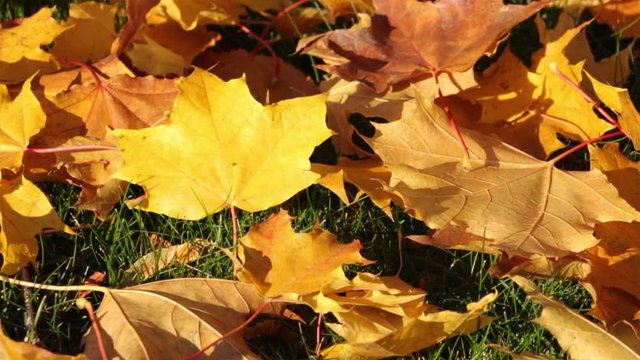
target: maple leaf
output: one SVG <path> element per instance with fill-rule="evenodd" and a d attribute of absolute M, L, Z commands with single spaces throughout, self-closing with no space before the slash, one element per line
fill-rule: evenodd
<path fill-rule="evenodd" d="M 114 16 L 117 10 L 117 5 L 110 5 L 102 3 L 89 2 L 71 4 L 69 10 L 69 16 L 65 24 L 69 29 L 56 38 L 52 54 L 59 59 L 64 61 L 68 59 L 76 61 L 87 62 L 95 62 L 103 58 L 109 54 L 112 41 L 115 39 Z"/>
<path fill-rule="evenodd" d="M 147 14 L 146 18 L 148 23 L 155 24 L 166 22 L 168 18 L 178 22 L 186 30 L 191 30 L 198 25 L 216 24 L 219 25 L 230 25 L 235 23 L 240 15 L 245 13 L 244 5 L 258 11 L 262 11 L 270 9 L 279 9 L 283 4 L 283 0 L 160 0 L 159 4 L 151 9 Z"/>
<path fill-rule="evenodd" d="M 241 246 L 239 253 L 243 266 L 238 276 L 243 281 L 254 284 L 266 298 L 283 298 L 296 301 L 303 295 L 319 292 L 325 284 L 333 282 L 348 282 L 342 268 L 343 264 L 359 264 L 364 265 L 372 263 L 360 255 L 361 245 L 357 239 L 349 244 L 340 244 L 332 233 L 317 229 L 307 234 L 295 234 L 291 226 L 291 217 L 282 209 L 277 215 L 273 215 L 260 224 L 252 226 L 247 235 L 240 240 Z M 307 259 L 303 262 L 295 260 L 301 258 Z"/>
<path fill-rule="evenodd" d="M 342 16 L 355 14 L 356 13 L 374 13 L 374 8 L 371 0 L 320 0 L 324 7 L 329 10 L 332 18 L 335 19 Z"/>
<path fill-rule="evenodd" d="M 498 39 L 506 33 L 515 25 L 535 13 L 547 4 L 546 0 L 525 5 L 505 5 L 499 0 L 442 0 L 435 2 L 373 0 L 376 12 L 371 21 L 371 27 L 363 29 L 336 30 L 327 34 L 328 47 L 341 56 L 350 60 L 346 64 L 330 66 L 328 70 L 344 79 L 364 81 L 371 85 L 380 93 L 391 85 L 427 77 L 442 72 L 463 72 L 471 68 L 482 55 L 495 50 Z"/>
<path fill-rule="evenodd" d="M 206 26 L 198 26 L 188 31 L 183 29 L 176 21 L 169 21 L 160 24 L 143 26 L 138 32 L 133 40 L 131 48 L 124 53 L 130 59 L 132 66 L 149 74 L 159 76 L 165 76 L 171 74 L 181 75 L 190 65 L 196 56 L 208 47 L 215 45 L 216 41 L 220 39 L 220 35 L 207 29 Z"/>
<path fill-rule="evenodd" d="M 366 340 L 358 343 L 354 338 L 361 337 L 360 332 L 367 332 L 356 322 L 352 323 L 353 329 L 347 329 L 337 326 L 331 326 L 333 330 L 345 338 L 345 342 L 337 344 L 323 350 L 322 354 L 324 359 L 346 359 L 350 358 L 367 359 L 378 359 L 393 356 L 404 356 L 437 343 L 449 337 L 460 334 L 473 332 L 489 324 L 493 318 L 482 315 L 488 310 L 489 306 L 497 297 L 497 292 L 485 296 L 477 302 L 468 304 L 466 313 L 461 313 L 450 311 L 438 311 L 432 308 L 417 316 L 412 316 L 403 317 L 394 321 L 388 317 L 384 323 L 391 325 L 394 329 L 384 336 L 374 341 Z M 372 312 L 363 312 L 359 317 L 375 316 L 376 309 Z M 338 315 L 344 317 L 345 313 Z"/>
<path fill-rule="evenodd" d="M 82 119 L 86 127 L 86 135 L 91 137 L 104 138 L 108 128 L 117 129 L 134 129 L 147 127 L 165 119 L 168 112 L 171 108 L 177 94 L 174 79 L 159 79 L 152 77 L 131 77 L 127 75 L 118 75 L 106 80 L 100 79 L 96 74 L 96 79 L 73 87 L 68 91 L 57 95 L 53 100 L 54 109 L 47 109 L 49 126 L 53 127 L 57 124 L 77 123 L 78 118 Z"/>
<path fill-rule="evenodd" d="M 551 256 L 562 256 L 570 252 L 578 252 L 595 245 L 596 240 L 592 235 L 593 225 L 597 222 L 617 220 L 622 221 L 638 220 L 640 213 L 619 197 L 616 190 L 599 171 L 581 172 L 569 172 L 556 169 L 553 163 L 540 161 L 508 145 L 493 137 L 462 129 L 462 134 L 469 146 L 471 170 L 461 169 L 462 158 L 455 135 L 448 124 L 444 111 L 432 104 L 419 101 L 417 113 L 404 114 L 403 120 L 387 124 L 376 124 L 376 136 L 368 141 L 385 165 L 392 170 L 391 188 L 400 194 L 406 208 L 414 210 L 417 218 L 425 221 L 430 228 L 440 228 L 449 224 L 463 227 L 473 234 L 495 240 L 493 246 L 512 255 L 528 256 L 536 253 Z"/>
<path fill-rule="evenodd" d="M 607 326 L 611 326 L 621 320 L 632 322 L 639 329 L 640 309 L 640 288 L 634 280 L 639 273 L 638 268 L 640 264 L 640 244 L 637 239 L 640 234 L 640 223 L 607 222 L 596 226 L 594 234 L 600 241 L 597 245 L 583 252 L 582 256 L 589 262 L 590 270 L 588 275 L 583 281 L 589 284 L 595 304 L 590 314 L 604 321 Z"/>
<path fill-rule="evenodd" d="M 142 130 L 116 130 L 125 159 L 124 165 L 114 177 L 144 186 L 147 198 L 139 205 L 142 209 L 184 219 L 199 219 L 231 205 L 249 211 L 259 211 L 280 203 L 313 183 L 319 176 L 310 171 L 309 157 L 316 146 L 331 135 L 325 124 L 324 95 L 295 98 L 264 107 L 252 97 L 243 78 L 226 82 L 197 68 L 189 77 L 178 81 L 179 92 L 169 123 Z"/>
<path fill-rule="evenodd" d="M 121 289 L 106 289 L 104 298 L 96 313 L 103 336 L 112 340 L 104 344 L 109 358 L 136 359 L 181 358 L 191 354 L 229 332 L 244 322 L 247 316 L 256 310 L 264 301 L 252 285 L 226 280 L 189 278 L 167 280 Z M 250 349 L 239 333 L 232 336 L 226 337 L 224 341 L 203 353 L 207 357 L 218 356 L 224 359 L 260 359 Z M 85 354 L 92 359 L 101 358 L 95 333 L 92 328 L 85 336 Z M 281 306 L 270 304 L 263 313 L 280 313 Z M 167 348 L 167 341 L 173 345 Z"/>
<path fill-rule="evenodd" d="M 56 214 L 45 194 L 36 186 L 21 175 L 17 175 L 14 179 L 0 179 L 0 253 L 4 257 L 0 272 L 6 274 L 16 273 L 20 268 L 37 259 L 38 245 L 35 237 L 45 229 L 68 230 Z"/>
<path fill-rule="evenodd" d="M 19 94 L 14 100 L 10 102 L 8 97 L 0 97 L 0 112 L 0 169 L 6 169 L 16 172 L 22 165 L 23 153 L 29 143 L 31 137 L 37 133 L 45 124 L 46 116 L 41 107 L 37 99 L 31 91 L 31 79 L 24 83 Z M 4 85 L 0 85 L 4 92 L 6 92 Z"/>
<path fill-rule="evenodd" d="M 369 117 L 379 117 L 391 121 L 398 120 L 401 116 L 405 106 L 411 106 L 412 95 L 404 91 L 389 91 L 383 95 L 379 95 L 367 85 L 356 81 L 348 81 L 337 78 L 333 78 L 321 83 L 321 90 L 328 94 L 327 102 L 328 114 L 328 126 L 336 132 L 333 142 L 339 153 L 343 155 L 369 155 L 363 150 L 354 144 L 352 138 L 355 132 L 355 127 L 348 119 L 353 114 L 357 113 Z"/>
<path fill-rule="evenodd" d="M 608 144 L 601 148 L 592 146 L 589 149 L 591 160 L 591 167 L 600 170 L 606 175 L 608 180 L 616 187 L 621 197 L 625 199 L 628 203 L 637 208 L 640 208 L 640 191 L 636 185 L 640 178 L 640 164 L 632 161 L 620 151 L 618 144 Z"/>
<path fill-rule="evenodd" d="M 387 168 L 383 166 L 379 160 L 352 160 L 348 158 L 340 157 L 336 166 L 320 164 L 312 164 L 312 170 L 322 176 L 318 183 L 332 191 L 348 204 L 352 203 L 348 198 L 344 187 L 344 183 L 351 183 L 360 189 L 355 196 L 354 201 L 360 198 L 364 195 L 368 195 L 372 202 L 383 211 L 391 218 L 393 218 L 391 211 L 391 201 L 398 205 L 402 205 L 402 198 L 395 193 L 385 188 L 385 184 L 388 185 L 391 178 L 391 171 Z"/>
<path fill-rule="evenodd" d="M 564 56 L 568 59 L 569 63 L 574 64 L 584 62 L 584 70 L 601 81 L 611 84 L 621 84 L 629 74 L 630 70 L 628 60 L 631 54 L 630 46 L 623 46 L 621 42 L 620 47 L 614 55 L 604 58 L 596 58 L 589 42 L 587 32 L 587 27 L 592 23 L 589 22 L 576 26 L 575 18 L 564 11 L 558 17 L 556 26 L 552 29 L 547 29 L 544 20 L 539 17 L 535 20 L 541 40 L 545 45 L 551 43 L 561 40 L 564 34 L 569 32 L 571 38 L 562 51 Z M 575 34 L 574 27 L 581 30 Z"/>
<path fill-rule="evenodd" d="M 607 23 L 612 27 L 614 31 L 619 32 L 621 37 L 636 37 L 640 36 L 640 26 L 637 22 L 638 17 L 640 14 L 640 5 L 637 1 L 629 0 L 617 0 L 615 1 L 608 1 L 597 9 L 596 16 L 597 21 Z"/>
<path fill-rule="evenodd" d="M 9 83 L 18 83 L 28 78 L 39 70 L 41 73 L 54 71 L 57 67 L 52 55 L 41 48 L 50 44 L 69 27 L 58 24 L 52 17 L 54 8 L 42 8 L 35 14 L 28 18 L 23 19 L 17 26 L 0 29 L 0 82 Z"/>
<path fill-rule="evenodd" d="M 534 282 L 519 276 L 512 278 L 526 293 L 529 299 L 543 306 L 539 317 L 534 320 L 552 333 L 562 348 L 568 353 L 571 358 L 578 359 L 603 358 L 628 359 L 639 359 L 640 355 L 638 351 L 640 342 L 633 328 L 627 323 L 621 323 L 610 331 L 593 322 L 570 309 L 565 305 L 542 294 Z"/>
<path fill-rule="evenodd" d="M 274 65 L 274 58 L 264 55 L 252 55 L 243 49 L 220 53 L 208 52 L 198 57 L 194 63 L 195 66 L 202 68 L 211 68 L 210 72 L 225 81 L 245 76 L 247 84 L 253 97 L 261 103 L 265 105 L 287 99 L 303 96 L 318 94 L 319 90 L 314 83 L 297 68 L 279 58 L 279 71 L 277 75 L 273 73 Z"/>
<path fill-rule="evenodd" d="M 128 67 L 115 56 L 110 55 L 91 65 L 91 67 L 77 67 L 77 68 L 44 75 L 38 78 L 37 82 L 41 87 L 35 87 L 36 94 L 40 97 L 40 92 L 48 101 L 41 100 L 42 106 L 47 109 L 49 102 L 62 92 L 68 90 L 72 85 L 76 85 L 87 82 L 95 81 L 94 75 L 97 72 L 109 78 L 119 75 L 128 75 L 134 78 L 134 75 Z"/>
<path fill-rule="evenodd" d="M 606 104 L 609 109 L 615 111 L 616 115 L 616 119 L 619 123 L 621 128 L 634 144 L 640 144 L 640 115 L 636 109 L 627 89 L 612 86 L 599 81 L 587 73 L 587 74 L 599 99 Z"/>

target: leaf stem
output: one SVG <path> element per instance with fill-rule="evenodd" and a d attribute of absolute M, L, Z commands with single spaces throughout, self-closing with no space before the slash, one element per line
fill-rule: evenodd
<path fill-rule="evenodd" d="M 72 285 L 68 286 L 52 285 L 41 284 L 28 281 L 14 279 L 0 274 L 0 281 L 11 284 L 26 287 L 37 289 L 53 291 L 63 291 L 67 292 L 74 291 L 96 291 L 107 294 L 111 290 L 105 287 L 100 286 L 84 285 Z"/>
<path fill-rule="evenodd" d="M 444 96 L 442 92 L 438 78 L 441 71 L 435 70 L 433 73 L 436 83 L 438 87 L 438 99 L 440 100 L 442 107 L 446 114 L 450 122 L 450 124 L 456 135 L 462 148 L 464 157 L 463 160 L 463 167 L 466 168 L 470 166 L 470 157 L 469 150 L 457 124 L 455 117 L 452 113 Z"/>
<path fill-rule="evenodd" d="M 65 61 L 69 64 L 81 67 L 90 73 L 96 82 L 96 85 L 102 89 L 103 85 L 102 81 L 99 77 L 94 69 L 89 65 L 85 63 L 76 60 L 68 59 Z"/>
<path fill-rule="evenodd" d="M 614 132 L 602 135 L 598 137 L 586 140 L 578 145 L 569 149 L 558 156 L 548 161 L 550 163 L 554 164 L 567 157 L 591 144 L 613 138 L 618 136 L 625 135 L 622 131 L 619 130 Z"/>
<path fill-rule="evenodd" d="M 250 29 L 246 25 L 238 24 L 239 28 L 244 32 L 254 38 L 263 46 L 268 50 L 273 61 L 273 73 L 274 77 L 278 77 L 280 73 L 280 61 L 275 52 L 269 43 L 269 42 L 264 39 L 256 34 Z"/>
<path fill-rule="evenodd" d="M 114 146 L 102 145 L 78 145 L 76 146 L 68 146 L 53 148 L 26 148 L 24 152 L 26 153 L 41 154 L 55 153 L 72 152 L 91 151 L 114 150 L 118 150 L 118 147 Z"/>
<path fill-rule="evenodd" d="M 109 360 L 109 357 L 107 356 L 99 325 L 99 322 L 95 315 L 91 302 L 83 298 L 79 298 L 76 302 L 77 306 L 86 310 L 91 321 L 91 325 L 94 332 L 95 332 L 96 340 L 101 357 L 101 360 Z"/>
<path fill-rule="evenodd" d="M 226 339 L 234 335 L 238 332 L 242 330 L 247 326 L 261 313 L 265 310 L 267 306 L 271 304 L 271 301 L 267 300 L 261 304 L 248 319 L 241 324 L 239 326 L 228 332 L 205 347 L 197 352 L 184 358 L 183 360 L 195 360 L 206 351 Z"/>
<path fill-rule="evenodd" d="M 235 250 L 236 249 L 238 244 L 238 224 L 237 215 L 235 210 L 235 206 L 231 205 L 230 209 L 232 221 L 233 246 Z"/>
<path fill-rule="evenodd" d="M 294 9 L 310 1 L 308 0 L 299 0 L 287 6 L 280 11 L 276 16 L 276 17 L 280 17 L 283 16 Z"/>

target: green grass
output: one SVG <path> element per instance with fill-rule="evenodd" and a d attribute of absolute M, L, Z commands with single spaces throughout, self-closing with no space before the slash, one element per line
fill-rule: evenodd
<path fill-rule="evenodd" d="M 404 235 L 425 233 L 426 226 L 394 208 L 395 222 L 365 198 L 348 207 L 323 187 L 314 186 L 303 191 L 281 206 L 295 216 L 296 231 L 308 231 L 317 222 L 346 243 L 357 237 L 364 245 L 363 255 L 377 262 L 363 270 L 385 275 L 394 275 L 399 272 L 403 280 L 416 286 L 424 282 L 430 303 L 452 310 L 464 310 L 467 303 L 477 300 L 487 293 L 498 291 L 499 295 L 489 314 L 498 318 L 487 327 L 472 334 L 455 337 L 415 354 L 407 359 L 505 359 L 509 358 L 486 346 L 493 343 L 515 350 L 563 357 L 564 353 L 546 330 L 530 321 L 538 314 L 539 307 L 525 299 L 523 292 L 509 280 L 495 279 L 488 274 L 488 269 L 497 259 L 490 255 L 430 248 L 404 240 L 400 252 L 398 240 L 398 229 Z M 230 213 L 224 211 L 197 222 L 181 221 L 154 214 L 130 210 L 122 203 L 117 206 L 108 220 L 103 222 L 90 213 L 72 208 L 79 190 L 69 185 L 40 184 L 65 222 L 72 226 L 84 226 L 75 235 L 49 234 L 40 237 L 40 254 L 37 268 L 32 271 L 32 280 L 39 283 L 62 285 L 79 285 L 95 271 L 107 273 L 106 286 L 121 287 L 126 269 L 141 256 L 154 249 L 148 234 L 157 234 L 175 244 L 202 238 L 211 240 L 221 247 L 229 247 L 232 243 Z M 34 290 L 29 300 L 38 312 L 36 328 L 43 346 L 55 352 L 75 354 L 81 351 L 81 336 L 90 327 L 86 314 L 75 307 L 75 294 Z M 315 315 L 307 308 L 297 306 L 295 311 L 307 317 L 309 324 L 305 326 L 286 320 L 281 321 L 281 338 L 257 338 L 252 343 L 256 352 L 269 359 L 299 359 L 313 357 L 315 345 Z M 232 264 L 221 251 L 212 248 L 192 264 L 170 266 L 146 281 L 184 277 L 232 278 Z M 0 319 L 5 330 L 13 339 L 23 339 L 26 333 L 25 320 L 25 302 L 21 288 L 3 283 L 0 298 Z M 590 296 L 580 285 L 569 281 L 545 281 L 539 283 L 545 293 L 562 301 L 584 313 L 590 308 Z M 69 1 L 57 0 L 24 2 L 20 1 L 0 1 L 0 17 L 7 19 L 32 13 L 43 5 L 57 5 L 63 17 Z M 268 211 L 256 213 L 239 212 L 240 230 L 245 233 L 251 224 L 258 223 L 280 208 L 276 207 Z M 518 41 L 517 30 L 509 45 L 529 52 L 537 46 L 525 38 Z M 225 28 L 225 41 L 237 42 L 234 46 L 255 46 L 240 33 L 236 39 L 228 33 L 236 30 Z M 324 344 L 338 340 L 336 335 L 324 329 Z M 276 50 L 285 54 L 291 51 L 291 44 L 283 43 Z M 92 293 L 89 298 L 97 306 L 100 296 Z"/>
<path fill-rule="evenodd" d="M 77 190 L 69 185 L 45 184 L 43 188 L 67 224 L 88 226 L 74 235 L 47 234 L 41 237 L 41 254 L 34 282 L 63 285 L 80 284 L 95 271 L 107 272 L 106 286 L 120 287 L 126 269 L 140 257 L 154 248 L 149 239 L 149 233 L 158 234 L 175 244 L 200 238 L 208 239 L 223 247 L 231 247 L 230 213 L 224 211 L 197 222 L 181 221 L 154 214 L 130 210 L 123 204 L 118 205 L 110 219 L 102 223 L 90 213 L 74 210 L 72 206 Z M 500 294 L 489 315 L 499 318 L 486 328 L 472 334 L 453 338 L 408 358 L 443 359 L 461 359 L 507 358 L 486 347 L 492 342 L 516 350 L 562 356 L 562 351 L 547 331 L 530 321 L 537 314 L 538 306 L 524 299 L 523 293 L 511 281 L 491 278 L 486 271 L 496 258 L 485 254 L 443 250 L 422 246 L 405 240 L 403 244 L 403 266 L 400 277 L 416 286 L 425 278 L 429 302 L 447 309 L 464 310 L 466 304 L 496 290 Z M 282 206 L 295 216 L 296 231 L 307 231 L 317 222 L 343 240 L 360 239 L 365 248 L 362 254 L 378 262 L 365 270 L 390 276 L 398 272 L 400 263 L 397 233 L 399 227 L 403 234 L 422 233 L 425 225 L 396 210 L 397 221 L 392 221 L 366 198 L 348 207 L 328 191 L 318 186 L 313 186 L 297 195 Z M 78 353 L 81 349 L 80 338 L 89 325 L 86 315 L 75 307 L 75 293 L 33 291 L 31 301 L 36 309 L 42 307 L 37 324 L 37 331 L 45 347 L 60 353 Z M 288 332 L 305 338 L 307 346 L 299 346 L 297 341 L 283 342 L 276 339 L 256 339 L 256 350 L 268 359 L 294 359 L 311 357 L 315 344 L 315 325 L 311 311 L 298 307 L 297 311 L 309 317 L 310 325 L 299 328 L 295 323 L 284 321 L 282 325 Z M 176 265 L 159 272 L 147 281 L 184 277 L 207 277 L 228 278 L 232 276 L 231 263 L 220 251 L 212 248 L 195 262 L 187 265 Z M 25 307 L 20 287 L 3 284 L 0 316 L 4 327 L 12 338 L 23 339 L 26 331 L 24 323 Z M 589 296 L 578 284 L 566 281 L 541 282 L 546 293 L 584 311 L 589 308 Z M 239 212 L 239 218 L 242 231 L 277 211 L 277 207 L 268 211 L 256 213 Z M 326 343 L 335 336 L 325 329 Z M 98 295 L 91 295 L 91 302 L 98 303 Z"/>

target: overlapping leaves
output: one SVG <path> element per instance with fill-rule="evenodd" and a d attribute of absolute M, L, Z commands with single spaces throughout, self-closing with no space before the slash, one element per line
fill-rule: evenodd
<path fill-rule="evenodd" d="M 317 181 L 348 203 L 354 200 L 344 183 L 359 187 L 355 199 L 366 194 L 389 215 L 392 201 L 439 233 L 430 238 L 413 238 L 439 247 L 503 253 L 492 272 L 497 275 L 565 276 L 581 279 L 597 301 L 591 313 L 613 328 L 618 320 L 636 321 L 640 313 L 640 290 L 624 276 L 635 273 L 639 256 L 637 240 L 640 202 L 636 185 L 640 168 L 614 146 L 590 146 L 590 171 L 563 171 L 550 156 L 565 145 L 560 139 L 593 142 L 610 130 L 638 142 L 638 115 L 626 90 L 608 84 L 618 79 L 587 53 L 585 24 L 576 26 L 563 15 L 556 30 L 540 29 L 543 45 L 528 68 L 506 49 L 482 75 L 471 69 L 483 54 L 494 54 L 512 27 L 549 3 L 543 0 L 525 5 L 504 5 L 502 1 L 352 1 L 321 1 L 326 10 L 302 6 L 290 19 L 314 29 L 319 16 L 352 17 L 358 10 L 361 23 L 302 42 L 303 51 L 321 57 L 332 76 L 317 87 L 300 72 L 280 59 L 239 51 L 223 52 L 213 47 L 222 38 L 209 25 L 238 25 L 248 13 L 262 15 L 283 37 L 292 36 L 282 21 L 287 1 L 153 1 L 127 2 L 128 21 L 118 34 L 113 25 L 117 6 L 88 2 L 71 5 L 69 20 L 53 20 L 51 8 L 0 29 L 0 81 L 10 86 L 0 88 L 0 235 L 1 273 L 12 274 L 37 258 L 36 236 L 44 229 L 66 230 L 34 180 L 65 181 L 83 187 L 77 206 L 106 217 L 129 183 L 141 185 L 145 194 L 127 203 L 136 208 L 194 221 L 226 208 L 260 211 L 280 204 Z M 360 272 L 348 279 L 341 266 L 371 263 L 360 255 L 361 241 L 342 244 L 332 234 L 318 228 L 309 233 L 294 233 L 289 215 L 282 212 L 251 228 L 239 245 L 238 276 L 244 283 L 197 279 L 184 279 L 107 291 L 98 314 L 113 354 L 134 358 L 165 356 L 159 339 L 166 333 L 176 334 L 180 357 L 221 339 L 264 301 L 283 301 L 306 304 L 319 313 L 332 313 L 337 322 L 327 325 L 345 340 L 321 351 L 325 358 L 375 358 L 409 354 L 456 334 L 477 330 L 492 321 L 485 314 L 497 295 L 492 293 L 469 305 L 463 314 L 425 304 L 425 293 L 399 279 Z M 595 19 L 635 36 L 635 26 L 615 15 L 628 13 L 627 1 L 605 1 Z M 605 330 L 590 325 L 552 301 L 534 294 L 547 307 L 539 321 L 548 325 L 549 308 L 568 322 L 584 325 L 600 338 L 612 339 Z M 334 165 L 309 163 L 315 147 L 332 135 L 338 153 L 344 155 Z M 208 352 L 223 356 L 256 357 L 237 334 Z M 569 82 L 587 89 L 613 110 L 607 122 L 592 113 L 592 106 Z M 385 119 L 386 124 L 354 124 L 353 114 Z M 87 355 L 97 357 L 97 336 L 88 334 Z M 124 322 L 130 340 L 120 338 Z M 518 280 L 533 295 L 532 285 Z M 552 330 L 563 344 L 563 333 Z"/>

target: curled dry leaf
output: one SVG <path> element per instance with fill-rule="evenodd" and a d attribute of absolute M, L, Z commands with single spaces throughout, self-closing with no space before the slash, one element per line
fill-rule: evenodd
<path fill-rule="evenodd" d="M 545 356 L 531 353 L 527 352 L 516 353 L 505 347 L 495 344 L 489 344 L 488 346 L 501 352 L 507 354 L 511 356 L 512 360 L 556 360 L 559 358 Z"/>
<path fill-rule="evenodd" d="M 192 354 L 203 348 L 243 323 L 265 300 L 252 285 L 227 280 L 188 278 L 162 281 L 121 289 L 108 289 L 96 314 L 99 321 L 105 346 L 109 359 L 143 360 L 162 359 L 180 359 Z M 235 359 L 260 359 L 250 350 L 239 332 L 204 353 L 206 358 Z M 100 358 L 95 333 L 91 329 L 85 336 L 85 354 L 92 359 Z M 277 305 L 269 305 L 263 313 L 279 313 L 281 308 Z"/>
<path fill-rule="evenodd" d="M 638 350 L 640 346 L 640 341 L 632 327 L 628 324 L 622 323 L 616 326 L 614 330 L 608 331 L 569 308 L 565 305 L 542 294 L 536 285 L 531 281 L 519 276 L 511 278 L 527 293 L 529 299 L 543 306 L 539 317 L 534 320 L 552 333 L 560 345 L 569 355 L 573 359 L 640 359 L 640 354 Z"/>
<path fill-rule="evenodd" d="M 165 247 L 150 252 L 134 262 L 123 274 L 124 279 L 123 282 L 129 284 L 135 282 L 142 282 L 155 274 L 165 268 L 175 264 L 186 264 L 195 261 L 200 255 L 207 244 L 207 241 L 201 240 Z"/>
<path fill-rule="evenodd" d="M 561 256 L 587 249 L 597 243 L 592 234 L 594 223 L 608 221 L 631 221 L 640 219 L 640 214 L 618 195 L 617 191 L 600 171 L 579 172 L 563 171 L 555 168 L 553 163 L 540 161 L 502 142 L 497 138 L 464 129 L 460 129 L 469 147 L 471 170 L 462 168 L 463 153 L 443 110 L 430 103 L 419 101 L 419 106 L 414 113 L 405 113 L 402 120 L 387 124 L 376 124 L 376 136 L 367 141 L 392 171 L 390 187 L 403 198 L 405 208 L 414 210 L 416 217 L 426 222 L 429 227 L 437 229 L 451 224 L 466 228 L 469 233 L 495 240 L 494 247 L 509 254 L 527 257 L 534 254 L 544 254 L 548 256 Z"/>
<path fill-rule="evenodd" d="M 324 95 L 295 98 L 264 107 L 252 97 L 243 78 L 226 82 L 197 68 L 189 77 L 178 81 L 179 93 L 169 123 L 142 130 L 116 130 L 124 156 L 124 165 L 114 177 L 141 185 L 148 196 L 140 205 L 142 209 L 184 219 L 199 219 L 231 206 L 250 211 L 259 211 L 278 204 L 315 182 L 319 176 L 311 171 L 308 159 L 314 148 L 331 135 L 325 124 Z"/>
<path fill-rule="evenodd" d="M 448 249 L 465 250 L 494 254 L 499 254 L 499 251 L 492 246 L 493 240 L 485 237 L 472 234 L 469 233 L 463 228 L 455 226 L 448 226 L 437 231 L 431 235 L 417 235 L 407 236 L 407 238 L 413 241 L 424 245 L 428 245 L 444 249 Z"/>
<path fill-rule="evenodd" d="M 345 337 L 346 341 L 332 346 L 322 351 L 323 359 L 379 359 L 394 356 L 405 356 L 414 352 L 442 341 L 451 336 L 473 332 L 489 324 L 494 319 L 484 315 L 493 301 L 497 298 L 497 292 L 484 296 L 478 302 L 467 304 L 467 312 L 461 313 L 450 311 L 438 311 L 434 308 L 427 308 L 423 313 L 416 316 L 388 317 L 380 325 L 392 328 L 387 334 L 373 342 L 368 341 L 360 342 L 350 341 L 350 336 L 359 336 L 358 332 L 363 330 L 354 323 L 353 328 L 346 332 L 339 327 L 333 326 L 332 328 Z M 369 312 L 365 311 L 360 315 L 362 319 L 380 312 L 375 309 L 369 309 Z"/>

